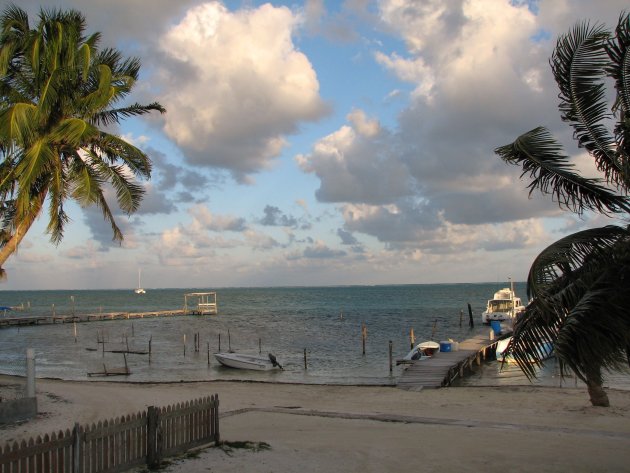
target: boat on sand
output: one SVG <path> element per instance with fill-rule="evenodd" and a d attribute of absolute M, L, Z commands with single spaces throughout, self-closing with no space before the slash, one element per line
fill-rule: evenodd
<path fill-rule="evenodd" d="M 261 356 L 230 352 L 225 352 L 221 353 L 215 353 L 215 358 L 224 366 L 232 368 L 265 371 L 276 369 L 283 369 L 282 367 L 273 354 L 269 353 L 267 357 Z"/>

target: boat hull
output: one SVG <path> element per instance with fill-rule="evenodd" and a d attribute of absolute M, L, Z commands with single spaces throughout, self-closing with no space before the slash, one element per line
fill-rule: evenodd
<path fill-rule="evenodd" d="M 435 353 L 440 351 L 440 345 L 436 342 L 431 341 L 427 341 L 418 344 L 412 349 L 408 353 L 404 358 L 397 360 L 396 364 L 409 364 L 415 361 L 427 359 L 432 357 Z"/>
<path fill-rule="evenodd" d="M 270 359 L 265 357 L 260 356 L 231 353 L 216 353 L 214 356 L 221 365 L 232 368 L 249 370 L 266 371 L 277 369 L 280 366 L 274 366 Z"/>
<path fill-rule="evenodd" d="M 536 354 L 531 356 L 527 361 L 532 364 L 536 360 L 540 361 L 548 359 L 554 356 L 553 346 L 552 342 L 544 342 L 536 346 Z M 498 362 L 516 363 L 516 360 L 510 355 L 506 355 L 505 352 L 510 341 L 513 338 L 511 337 L 498 341 L 496 348 L 496 358 Z"/>

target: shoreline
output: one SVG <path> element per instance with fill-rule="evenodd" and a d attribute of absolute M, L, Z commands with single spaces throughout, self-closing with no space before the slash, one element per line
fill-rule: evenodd
<path fill-rule="evenodd" d="M 221 439 L 228 441 L 264 442 L 270 446 L 269 450 L 238 449 L 228 455 L 223 448 L 204 448 L 192 458 L 174 460 L 165 472 L 237 471 L 259 472 L 282 471 L 400 471 L 421 459 L 424 471 L 596 471 L 626 471 L 630 460 L 630 391 L 607 389 L 611 402 L 611 408 L 591 407 L 586 389 L 539 386 L 456 387 L 407 391 L 391 386 L 367 386 L 317 385 L 238 381 L 135 383 L 96 381 L 69 381 L 38 378 L 36 382 L 39 410 L 37 418 L 23 423 L 0 426 L 0 445 L 70 428 L 76 423 L 88 424 L 138 412 L 151 405 L 166 406 L 214 394 L 219 394 Z M 0 375 L 0 385 L 19 382 L 18 378 Z"/>

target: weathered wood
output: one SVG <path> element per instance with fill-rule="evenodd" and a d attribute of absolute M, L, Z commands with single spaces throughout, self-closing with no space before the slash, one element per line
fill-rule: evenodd
<path fill-rule="evenodd" d="M 450 352 L 439 352 L 429 359 L 415 360 L 407 367 L 398 381 L 397 386 L 402 389 L 415 390 L 426 388 L 437 388 L 450 385 L 458 376 L 463 376 L 465 367 L 472 367 L 473 362 L 481 363 L 481 354 L 487 351 L 492 352 L 498 340 L 491 340 L 485 335 L 481 334 L 459 343 L 459 350 Z M 504 337 L 510 335 L 505 333 Z"/>
<path fill-rule="evenodd" d="M 91 314 L 69 315 L 51 315 L 31 316 L 25 315 L 6 317 L 0 318 L 0 328 L 14 326 L 37 325 L 47 325 L 59 323 L 80 323 L 96 321 L 143 318 L 154 317 L 169 317 L 186 315 L 186 311 L 179 309 L 174 310 L 158 311 L 135 313 L 109 313 Z"/>
<path fill-rule="evenodd" d="M 79 473 L 119 473 L 146 463 L 157 466 L 165 455 L 181 454 L 191 448 L 219 441 L 218 418 L 218 397 L 215 395 L 163 408 L 152 407 L 146 412 L 114 418 L 83 427 L 76 423 L 72 431 L 54 433 L 19 443 L 0 445 L 0 473 L 22 472 Z"/>

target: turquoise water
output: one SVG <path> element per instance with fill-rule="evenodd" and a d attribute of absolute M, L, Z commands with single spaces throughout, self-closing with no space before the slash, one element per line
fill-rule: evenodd
<path fill-rule="evenodd" d="M 357 384 L 394 384 L 403 368 L 389 366 L 389 344 L 391 340 L 394 359 L 404 356 L 410 347 L 409 332 L 413 328 L 416 341 L 453 339 L 462 340 L 489 328 L 479 323 L 487 298 L 507 284 L 476 284 L 271 288 L 226 288 L 216 290 L 220 314 L 211 316 L 184 316 L 36 326 L 13 327 L 0 330 L 0 373 L 18 374 L 21 368 L 19 358 L 29 346 L 35 350 L 38 377 L 86 380 L 103 378 L 88 377 L 88 373 L 124 366 L 123 354 L 108 351 L 130 347 L 133 351 L 147 351 L 151 343 L 151 355 L 127 354 L 131 375 L 123 377 L 108 377 L 108 381 L 135 381 L 140 382 L 244 379 L 283 382 Z M 15 315 L 129 312 L 142 312 L 183 308 L 185 292 L 214 290 L 206 288 L 189 289 L 154 289 L 141 296 L 129 290 L 70 291 L 0 291 L 0 306 L 24 306 L 26 310 L 9 313 Z M 286 370 L 277 372 L 253 372 L 220 367 L 211 353 L 228 349 L 250 353 L 274 353 Z M 502 383 L 501 375 L 493 376 L 490 362 L 483 372 L 466 380 L 467 384 Z M 475 329 L 468 327 L 468 303 L 474 312 Z M 368 333 L 364 355 L 360 328 L 365 324 Z M 526 301 L 524 284 L 517 283 L 514 290 Z M 552 372 L 544 376 L 542 382 L 557 383 Z M 503 380 L 513 384 L 515 377 L 511 374 Z"/>

